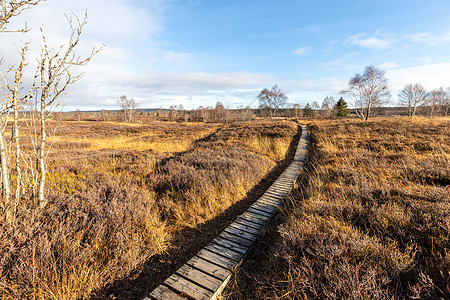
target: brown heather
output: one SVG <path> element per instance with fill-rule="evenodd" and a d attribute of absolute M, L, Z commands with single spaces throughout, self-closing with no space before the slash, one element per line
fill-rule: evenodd
<path fill-rule="evenodd" d="M 290 204 L 264 235 L 263 240 L 251 253 L 229 288 L 224 292 L 224 298 L 236 299 L 450 299 L 450 119 L 404 118 L 375 118 L 368 121 L 344 119 L 311 122 L 309 158 L 305 169 L 298 182 L 299 188 L 293 191 Z"/>
<path fill-rule="evenodd" d="M 180 239 L 184 229 L 194 227 L 216 217 L 231 205 L 245 198 L 247 193 L 285 156 L 297 127 L 291 121 L 238 123 L 229 125 L 205 124 L 184 124 L 154 121 L 151 125 L 123 124 L 107 122 L 62 122 L 59 126 L 49 159 L 48 191 L 49 207 L 44 211 L 30 209 L 31 196 L 26 194 L 19 208 L 19 213 L 14 224 L 0 223 L 0 299 L 81 299 L 91 297 L 93 293 L 113 282 L 127 277 L 131 273 L 139 273 L 140 268 L 153 256 L 166 253 L 173 240 Z"/>

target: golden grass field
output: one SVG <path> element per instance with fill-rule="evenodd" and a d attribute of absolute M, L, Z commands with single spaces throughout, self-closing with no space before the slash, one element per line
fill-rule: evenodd
<path fill-rule="evenodd" d="M 310 144 L 308 161 L 288 204 L 284 212 L 265 233 L 261 243 L 254 249 L 225 292 L 223 298 L 234 299 L 450 299 L 450 118 L 400 118 L 374 118 L 367 121 L 352 119 L 313 120 L 308 123 L 310 131 Z"/>
<path fill-rule="evenodd" d="M 285 156 L 298 127 L 291 121 L 258 121 L 226 125 L 218 124 L 164 122 L 154 121 L 148 124 L 134 124 L 107 122 L 63 122 L 49 124 L 56 129 L 54 136 L 49 138 L 51 148 L 48 158 L 47 209 L 43 211 L 32 208 L 30 195 L 25 195 L 21 201 L 16 222 L 0 224 L 0 299 L 109 299 L 109 295 L 102 292 L 108 285 L 139 273 L 148 260 L 165 255 L 165 261 L 158 262 L 159 268 L 167 268 L 176 260 L 177 250 L 172 245 L 175 240 L 179 247 L 183 247 L 183 234 L 192 228 L 193 236 L 199 243 L 206 237 L 195 234 L 195 229 L 218 216 L 231 206 L 245 198 L 248 192 L 264 178 Z M 23 149 L 28 152 L 32 146 L 24 140 L 30 133 L 23 131 Z"/>

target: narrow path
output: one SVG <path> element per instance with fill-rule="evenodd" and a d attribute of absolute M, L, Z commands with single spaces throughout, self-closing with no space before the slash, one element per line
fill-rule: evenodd
<path fill-rule="evenodd" d="M 282 205 L 284 200 L 292 189 L 306 160 L 307 148 L 307 131 L 306 126 L 302 126 L 302 132 L 293 161 L 275 181 L 267 191 L 252 205 L 210 243 L 205 247 L 154 290 L 144 299 L 216 299 L 228 282 L 234 269 L 240 265 L 251 247 L 255 244 L 267 224 L 274 216 Z"/>

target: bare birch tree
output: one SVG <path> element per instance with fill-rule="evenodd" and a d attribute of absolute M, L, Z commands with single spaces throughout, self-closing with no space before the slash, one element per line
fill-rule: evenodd
<path fill-rule="evenodd" d="M 378 107 L 389 101 L 391 95 L 390 92 L 387 78 L 385 76 L 385 72 L 373 66 L 366 66 L 363 75 L 357 74 L 352 78 L 351 78 L 348 84 L 348 88 L 340 92 L 343 94 L 347 94 L 352 98 L 357 115 L 364 120 L 368 120 L 374 107 Z"/>
<path fill-rule="evenodd" d="M 127 96 L 123 95 L 124 96 L 121 96 L 118 102 L 124 114 L 124 118 L 126 122 L 132 122 L 133 116 L 136 109 L 138 108 L 139 104 L 133 99 L 128 99 Z"/>
<path fill-rule="evenodd" d="M 332 110 L 336 102 L 335 101 L 334 97 L 327 97 L 329 96 L 325 97 L 322 103 L 321 109 L 325 112 L 326 117 L 330 117 L 331 115 Z"/>
<path fill-rule="evenodd" d="M 93 48 L 91 52 L 85 59 L 75 54 L 75 49 L 79 44 L 83 28 L 87 23 L 87 13 L 83 19 L 67 17 L 72 33 L 68 44 L 60 46 L 59 49 L 50 48 L 45 36 L 43 29 L 41 27 L 42 36 L 42 40 L 41 54 L 38 60 L 38 68 L 37 76 L 40 82 L 39 89 L 39 111 L 40 133 L 40 141 L 38 159 L 39 189 L 38 194 L 39 206 L 42 208 L 46 206 L 48 201 L 45 197 L 45 188 L 47 167 L 46 162 L 47 151 L 46 146 L 47 136 L 46 127 L 46 123 L 49 117 L 56 108 L 60 104 L 59 97 L 66 93 L 68 87 L 78 81 L 85 73 L 75 74 L 74 67 L 86 65 L 100 49 Z"/>
<path fill-rule="evenodd" d="M 26 64 L 26 54 L 28 50 L 28 43 L 19 49 L 20 57 L 20 61 L 14 72 L 13 82 L 10 84 L 3 73 L 0 74 L 2 78 L 2 83 L 5 87 L 2 90 L 2 97 L 0 131 L 0 158 L 2 186 L 3 196 L 5 201 L 4 205 L 7 221 L 11 221 L 15 213 L 20 198 L 20 194 L 22 187 L 22 175 L 20 161 L 21 157 L 19 127 L 19 111 L 33 92 L 33 87 L 26 96 L 22 97 L 20 93 L 22 86 L 22 82 L 23 70 Z M 17 16 L 25 10 L 29 9 L 43 0 L 10 0 L 12 1 L 1 0 L 0 23 L 0 33 L 5 32 L 25 32 L 29 31 L 27 24 L 22 28 L 10 30 L 7 27 L 10 19 Z M 5 131 L 8 124 L 8 119 L 12 110 L 14 112 L 13 127 L 10 146 L 14 143 L 15 147 L 15 156 L 16 188 L 14 201 L 11 200 L 12 185 L 11 180 L 11 151 L 7 144 L 5 137 Z M 14 66 L 7 71 L 13 73 Z"/>
<path fill-rule="evenodd" d="M 426 101 L 426 103 L 429 107 L 429 116 L 432 117 L 440 114 L 444 116 L 448 116 L 449 115 L 450 107 L 450 88 L 446 89 L 445 91 L 443 87 L 440 87 L 429 92 Z"/>
<path fill-rule="evenodd" d="M 427 92 L 425 88 L 419 83 L 413 84 L 408 84 L 400 91 L 398 96 L 400 101 L 400 105 L 407 107 L 409 116 L 414 116 L 416 113 L 417 107 L 422 105 L 425 101 L 427 96 Z"/>
<path fill-rule="evenodd" d="M 278 109 L 284 107 L 288 99 L 288 97 L 283 93 L 276 83 L 270 90 L 266 88 L 261 91 L 257 97 L 259 101 L 259 105 L 261 109 L 266 109 L 269 111 L 270 119 L 272 120 L 276 117 L 276 113 Z"/>

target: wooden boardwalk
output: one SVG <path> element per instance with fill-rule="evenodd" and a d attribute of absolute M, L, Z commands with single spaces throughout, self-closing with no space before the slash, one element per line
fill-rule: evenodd
<path fill-rule="evenodd" d="M 245 256 L 261 234 L 267 224 L 277 212 L 292 189 L 306 160 L 307 148 L 307 131 L 306 126 L 302 126 L 302 132 L 293 161 L 262 196 L 210 243 L 200 251 L 159 286 L 151 292 L 149 296 L 144 299 L 215 299 L 222 291 L 231 277 L 233 269 L 239 266 Z"/>

